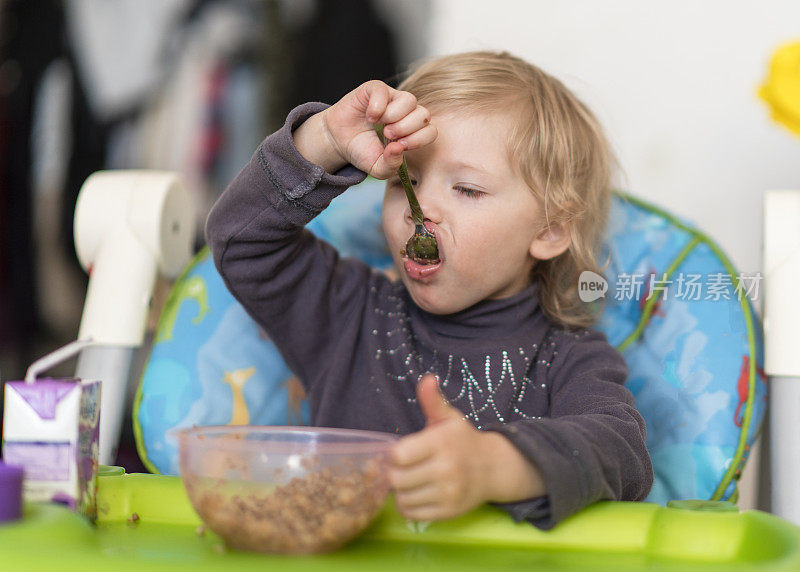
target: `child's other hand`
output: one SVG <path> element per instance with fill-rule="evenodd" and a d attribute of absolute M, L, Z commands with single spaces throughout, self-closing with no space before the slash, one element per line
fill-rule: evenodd
<path fill-rule="evenodd" d="M 390 480 L 395 493 L 398 510 L 407 518 L 417 520 L 437 520 L 455 517 L 466 512 L 487 501 L 509 502 L 543 494 L 544 489 L 538 470 L 525 460 L 509 441 L 498 433 L 478 430 L 466 420 L 461 412 L 449 404 L 440 393 L 435 375 L 426 374 L 417 386 L 418 401 L 428 422 L 424 430 L 402 438 L 392 449 L 393 466 L 390 472 Z"/>
<path fill-rule="evenodd" d="M 403 152 L 421 147 L 434 141 L 437 135 L 437 129 L 430 124 L 430 114 L 427 109 L 417 104 L 416 97 L 407 92 L 396 90 L 378 80 L 372 80 L 361 85 L 326 110 L 310 118 L 294 132 L 296 148 L 308 159 L 323 166 L 328 172 L 334 172 L 348 163 L 378 179 L 386 179 L 395 174 L 401 163 Z M 383 123 L 386 140 L 393 140 L 384 147 L 374 130 L 374 123 Z"/>

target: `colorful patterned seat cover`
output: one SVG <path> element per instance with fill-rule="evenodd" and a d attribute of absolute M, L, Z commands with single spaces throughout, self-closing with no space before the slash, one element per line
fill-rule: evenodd
<path fill-rule="evenodd" d="M 631 370 L 627 383 L 647 424 L 647 443 L 655 468 L 655 483 L 648 500 L 663 504 L 672 499 L 736 499 L 736 481 L 763 419 L 766 396 L 766 380 L 759 367 L 762 362 L 761 330 L 746 293 L 757 296 L 758 276 L 739 276 L 716 244 L 690 225 L 631 197 L 615 195 L 606 241 L 609 257 L 604 315 L 598 326 L 625 357 Z M 157 336 L 139 386 L 134 406 L 134 430 L 140 455 L 151 472 L 178 474 L 177 449 L 169 430 L 197 425 L 230 424 L 288 425 L 308 423 L 309 411 L 301 388 L 272 343 L 228 292 L 204 248 L 175 284 L 160 319 Z M 368 180 L 337 198 L 308 228 L 337 247 L 343 256 L 357 256 L 378 269 L 392 264 L 379 224 L 383 182 Z M 583 290 L 586 295 L 602 293 L 603 285 Z"/>

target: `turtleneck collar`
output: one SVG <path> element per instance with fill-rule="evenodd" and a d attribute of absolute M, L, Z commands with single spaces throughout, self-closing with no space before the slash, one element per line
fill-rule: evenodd
<path fill-rule="evenodd" d="M 541 321 L 547 323 L 540 309 L 538 293 L 538 284 L 533 284 L 518 294 L 502 299 L 484 300 L 456 313 L 445 315 L 432 314 L 421 309 L 408 298 L 412 323 L 417 322 L 423 327 L 414 328 L 415 333 L 424 337 L 426 333 L 431 335 L 430 343 L 437 344 L 460 340 L 473 340 L 480 339 L 495 340 L 512 336 L 522 328 L 530 328 Z"/>

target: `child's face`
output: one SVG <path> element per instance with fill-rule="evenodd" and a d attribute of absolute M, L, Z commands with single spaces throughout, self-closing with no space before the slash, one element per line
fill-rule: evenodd
<path fill-rule="evenodd" d="M 406 153 L 408 167 L 428 228 L 437 238 L 441 262 L 436 265 L 420 266 L 400 254 L 415 229 L 406 197 L 398 178 L 388 180 L 383 205 L 383 226 L 394 261 L 402 279 L 416 303 L 426 311 L 437 314 L 447 314 L 459 311 L 485 299 L 503 298 L 519 293 L 530 284 L 530 274 L 534 261 L 532 246 L 537 240 L 541 225 L 540 207 L 532 192 L 511 166 L 507 153 L 507 138 L 513 119 L 504 113 L 488 113 L 479 115 L 447 113 L 433 116 L 432 121 L 440 133 L 434 144 Z"/>

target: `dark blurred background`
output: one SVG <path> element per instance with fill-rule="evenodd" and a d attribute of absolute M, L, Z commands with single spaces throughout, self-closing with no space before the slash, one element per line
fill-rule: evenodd
<path fill-rule="evenodd" d="M 72 235 L 75 202 L 83 181 L 96 170 L 137 168 L 178 170 L 189 184 L 197 210 L 197 248 L 202 247 L 203 223 L 213 202 L 267 134 L 279 127 L 291 107 L 306 101 L 333 102 L 365 80 L 376 78 L 395 84 L 400 70 L 425 52 L 422 42 L 403 33 L 427 21 L 428 1 L 419 0 L 400 8 L 389 0 L 116 0 L 0 0 L 0 381 L 22 378 L 30 362 L 76 338 L 88 279 L 77 262 Z M 130 470 L 140 470 L 128 420 L 125 424 L 118 462 Z M 54 374 L 72 375 L 75 362 L 67 362 Z M 170 285 L 161 282 L 155 295 L 163 298 Z"/>

